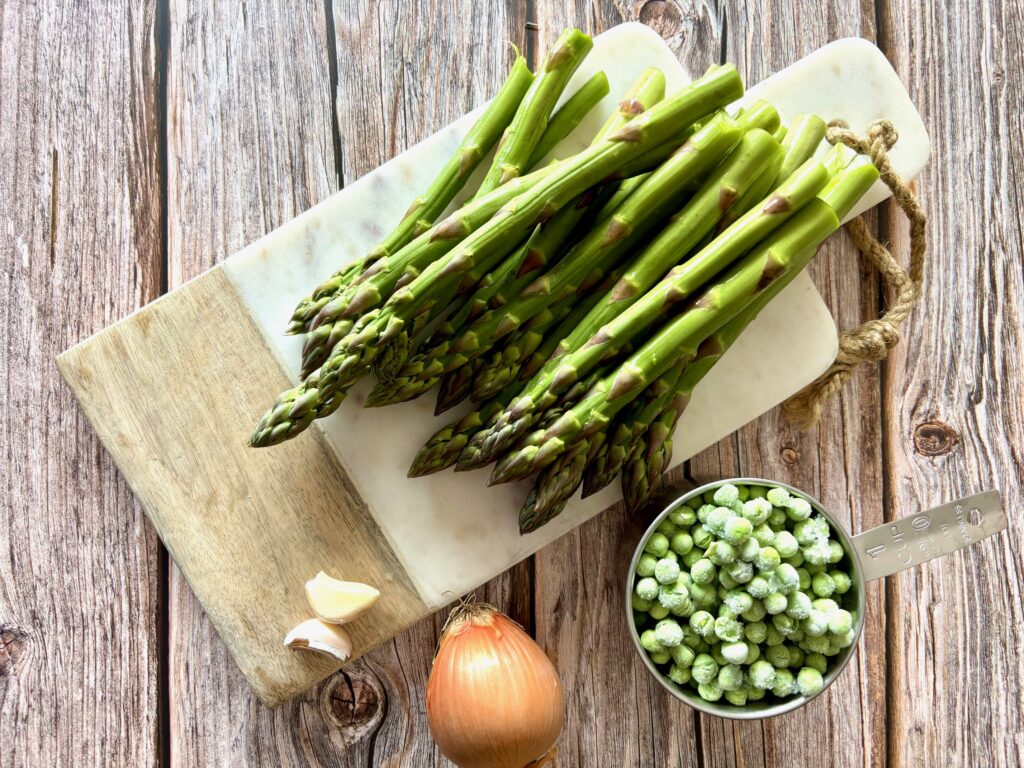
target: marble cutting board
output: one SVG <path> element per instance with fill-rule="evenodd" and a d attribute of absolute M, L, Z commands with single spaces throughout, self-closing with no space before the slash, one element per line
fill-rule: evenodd
<path fill-rule="evenodd" d="M 487 472 L 443 473 L 413 481 L 404 474 L 419 445 L 453 414 L 432 416 L 433 396 L 385 409 L 361 409 L 367 388 L 357 388 L 339 411 L 299 438 L 274 449 L 252 450 L 245 446 L 249 431 L 268 403 L 296 377 L 301 340 L 281 334 L 293 305 L 339 263 L 362 256 L 400 217 L 414 191 L 423 188 L 472 123 L 474 111 L 193 280 L 59 356 L 58 366 L 259 698 L 271 707 L 314 684 L 336 668 L 330 660 L 282 648 L 284 632 L 309 615 L 302 584 L 318 570 L 379 585 L 384 596 L 376 609 L 351 626 L 357 656 L 514 564 L 619 500 L 617 484 L 586 500 L 575 500 L 559 518 L 533 535 L 519 536 L 516 517 L 525 485 L 486 486 Z M 679 463 L 760 415 L 809 383 L 831 363 L 838 346 L 833 320 L 810 280 L 802 275 L 762 312 L 697 390 L 679 426 L 674 460 Z M 778 108 L 785 123 L 801 111 L 844 119 L 859 131 L 881 116 L 894 120 L 901 137 L 892 159 L 900 174 L 912 179 L 926 163 L 930 147 L 923 123 L 883 53 L 865 40 L 847 39 L 830 44 L 749 90 L 743 101 L 765 97 Z M 574 77 L 569 93 L 599 68 L 607 72 L 612 94 L 554 154 L 580 150 L 641 70 L 652 65 L 664 70 L 670 92 L 690 79 L 659 36 L 641 24 L 624 24 L 596 37 L 594 49 Z M 764 363 L 756 377 L 737 375 L 740 360 L 755 354 Z M 857 213 L 888 196 L 881 184 L 863 200 Z"/>

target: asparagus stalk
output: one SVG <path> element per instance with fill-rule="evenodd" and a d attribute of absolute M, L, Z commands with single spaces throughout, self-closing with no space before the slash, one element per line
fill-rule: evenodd
<path fill-rule="evenodd" d="M 827 126 L 824 120 L 813 114 L 801 114 L 794 119 L 788 128 L 782 144 L 785 156 L 778 172 L 780 177 L 786 178 L 806 161 L 813 156 L 824 137 Z"/>
<path fill-rule="evenodd" d="M 843 173 L 830 183 L 782 227 L 746 255 L 684 311 L 660 330 L 624 363 L 594 386 L 587 395 L 545 430 L 530 435 L 519 447 L 503 457 L 495 467 L 491 481 L 497 483 L 525 477 L 548 465 L 581 436 L 586 437 L 606 428 L 612 418 L 652 381 L 671 367 L 694 357 L 701 342 L 740 313 L 776 281 L 787 283 L 806 266 L 823 240 L 838 228 L 840 219 L 879 177 L 873 166 L 864 165 Z"/>
<path fill-rule="evenodd" d="M 344 266 L 316 288 L 311 295 L 300 302 L 293 313 L 287 332 L 293 334 L 305 332 L 316 315 L 337 293 L 341 288 L 348 284 L 367 266 L 383 256 L 395 253 L 429 228 L 462 188 L 481 160 L 493 147 L 512 120 L 534 78 L 522 56 L 517 55 L 506 80 L 495 97 L 470 129 L 453 155 L 441 169 L 426 191 L 415 199 L 399 224 L 359 262 Z"/>
<path fill-rule="evenodd" d="M 596 73 L 567 100 L 551 117 L 543 134 L 527 164 L 528 169 L 537 166 L 551 151 L 559 143 L 575 130 L 586 116 L 609 92 L 609 85 L 605 72 L 601 71 Z"/>
<path fill-rule="evenodd" d="M 521 535 L 534 531 L 549 522 L 563 511 L 568 501 L 579 487 L 584 477 L 584 472 L 604 443 L 604 435 L 599 433 L 589 438 L 578 442 L 539 475 L 520 512 L 519 519 L 519 527 Z"/>
<path fill-rule="evenodd" d="M 666 83 L 664 74 L 660 69 L 651 67 L 646 69 L 631 86 L 621 100 L 617 108 L 609 117 L 599 131 L 599 135 L 609 135 L 620 129 L 635 117 L 664 99 Z"/>
<path fill-rule="evenodd" d="M 828 173 L 820 163 L 812 160 L 805 164 L 768 197 L 745 214 L 718 238 L 691 258 L 671 270 L 663 280 L 594 333 L 592 327 L 584 329 L 591 337 L 536 376 L 516 401 L 497 418 L 491 428 L 477 433 L 459 461 L 462 468 L 481 466 L 494 458 L 533 425 L 535 417 L 557 399 L 558 392 L 591 370 L 602 360 L 616 353 L 623 343 L 642 333 L 722 270 L 780 226 L 810 201 L 828 183 Z M 620 292 L 624 299 L 634 295 L 627 284 Z"/>
<path fill-rule="evenodd" d="M 544 133 L 553 109 L 569 79 L 593 46 L 592 38 L 577 29 L 566 29 L 557 40 L 543 67 L 522 99 L 515 114 L 507 128 L 488 172 L 481 184 L 478 194 L 485 194 L 524 173 L 532 156 Z"/>

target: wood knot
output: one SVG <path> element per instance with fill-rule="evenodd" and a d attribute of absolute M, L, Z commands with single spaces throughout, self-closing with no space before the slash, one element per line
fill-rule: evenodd
<path fill-rule="evenodd" d="M 638 17 L 641 22 L 650 27 L 666 40 L 679 33 L 682 20 L 680 11 L 674 3 L 663 0 L 649 0 L 640 9 Z"/>
<path fill-rule="evenodd" d="M 915 450 L 918 454 L 926 456 L 940 456 L 949 452 L 959 443 L 959 436 L 952 426 L 937 420 L 922 423 L 915 428 L 913 437 Z"/>
<path fill-rule="evenodd" d="M 781 451 L 781 459 L 784 464 L 792 466 L 796 464 L 799 460 L 799 452 L 795 449 L 791 447 L 784 447 Z"/>
<path fill-rule="evenodd" d="M 345 746 L 353 744 L 375 733 L 381 725 L 387 710 L 387 694 L 381 681 L 367 664 L 356 661 L 329 678 L 320 688 L 320 706 L 324 720 L 338 728 Z"/>
<path fill-rule="evenodd" d="M 3 622 L 0 626 L 0 682 L 9 677 L 13 677 L 27 659 L 29 648 L 29 635 L 27 631 L 16 625 Z"/>

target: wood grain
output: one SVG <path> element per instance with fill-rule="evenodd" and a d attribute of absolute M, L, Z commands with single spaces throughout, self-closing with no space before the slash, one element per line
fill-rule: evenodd
<path fill-rule="evenodd" d="M 157 541 L 126 486 L 57 374 L 53 355 L 159 294 L 161 265 L 161 184 L 155 38 L 155 2 L 0 3 L 0 202 L 0 584 L 0 766 L 155 766 L 159 758 L 158 688 L 160 673 L 160 559 Z"/>
<path fill-rule="evenodd" d="M 910 316 L 904 344 L 892 356 L 885 381 L 888 517 L 896 518 L 955 497 L 996 486 L 1001 490 L 1011 524 L 1006 534 L 889 580 L 889 755 L 892 766 L 931 764 L 1003 766 L 1024 764 L 1024 656 L 1021 645 L 1024 616 L 1024 523 L 1021 519 L 1024 389 L 1019 372 L 1024 368 L 1024 225 L 1020 214 L 1024 156 L 1020 144 L 1023 66 L 1021 56 L 1022 9 L 1019 3 L 955 3 L 943 8 L 891 5 L 882 17 L 881 34 L 886 49 L 923 111 L 937 158 L 918 187 L 929 216 L 930 260 L 920 308 Z M 906 242 L 905 222 L 892 216 L 886 234 L 896 242 Z"/>

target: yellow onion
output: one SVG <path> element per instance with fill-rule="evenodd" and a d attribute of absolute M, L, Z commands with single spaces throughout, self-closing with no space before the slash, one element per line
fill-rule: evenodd
<path fill-rule="evenodd" d="M 541 763 L 551 750 L 564 724 L 564 695 L 557 672 L 545 653 L 519 625 L 490 605 L 476 603 L 463 605 L 453 611 L 444 628 L 427 685 L 426 705 L 429 728 L 442 753 L 460 768 L 523 768 Z"/>

